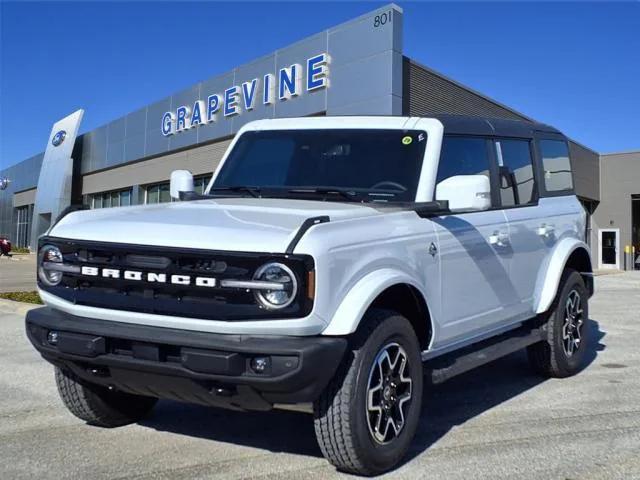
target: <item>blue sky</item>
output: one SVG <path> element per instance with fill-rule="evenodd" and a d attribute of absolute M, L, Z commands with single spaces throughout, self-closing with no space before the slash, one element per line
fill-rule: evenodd
<path fill-rule="evenodd" d="M 52 123 L 78 108 L 86 109 L 81 131 L 86 131 L 193 84 L 331 26 L 381 6 L 388 2 L 284 3 L 86 2 L 0 2 L 0 169 L 44 150 Z M 466 3 L 398 2 L 405 9 L 404 47 L 406 55 L 529 116 L 551 124 L 582 143 L 600 152 L 640 149 L 640 2 L 528 3 Z"/>

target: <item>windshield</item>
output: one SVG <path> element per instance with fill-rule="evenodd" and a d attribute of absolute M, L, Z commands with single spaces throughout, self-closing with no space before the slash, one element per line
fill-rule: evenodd
<path fill-rule="evenodd" d="M 248 132 L 241 136 L 225 162 L 214 183 L 211 193 L 221 190 L 257 193 L 270 196 L 319 195 L 336 200 L 375 201 L 414 201 L 426 144 L 426 135 L 425 131 L 382 129 L 328 129 L 306 130 L 279 130 Z"/>

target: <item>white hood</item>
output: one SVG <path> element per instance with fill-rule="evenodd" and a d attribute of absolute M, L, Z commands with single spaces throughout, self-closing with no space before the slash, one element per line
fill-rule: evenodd
<path fill-rule="evenodd" d="M 74 212 L 66 216 L 48 232 L 50 236 L 69 239 L 160 246 L 172 246 L 215 250 L 283 253 L 305 219 L 326 214 L 333 220 L 363 217 L 378 214 L 377 210 L 361 204 L 282 199 L 225 198 L 194 201 Z"/>

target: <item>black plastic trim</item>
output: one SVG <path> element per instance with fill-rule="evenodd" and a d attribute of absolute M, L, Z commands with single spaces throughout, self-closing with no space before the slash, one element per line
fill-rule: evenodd
<path fill-rule="evenodd" d="M 316 399 L 331 379 L 343 358 L 347 345 L 347 338 L 317 336 L 307 337 L 255 335 L 230 335 L 165 328 L 100 320 L 67 314 L 49 307 L 43 307 L 28 311 L 25 323 L 27 335 L 33 345 L 48 362 L 71 369 L 86 381 L 108 385 L 112 384 L 131 392 L 157 392 L 155 396 L 172 399 L 170 392 L 176 392 L 189 401 L 203 403 L 202 391 L 206 393 L 217 386 L 234 393 L 234 398 L 244 391 L 255 404 L 255 394 L 263 400 L 255 405 L 279 403 L 306 403 Z M 246 367 L 249 358 L 254 356 L 270 356 L 275 359 L 284 357 L 296 359 L 294 365 L 285 372 L 279 370 L 265 375 L 252 374 Z M 64 351 L 46 341 L 50 330 L 58 332 L 68 342 L 88 335 L 98 347 L 84 353 L 80 342 L 67 343 Z M 144 355 L 117 354 L 117 344 L 126 340 L 149 347 Z M 151 354 L 154 348 L 177 352 L 175 360 L 156 361 Z M 236 404 L 244 404 L 243 398 L 235 398 Z M 197 361 L 187 357 L 195 354 L 200 355 Z M 217 405 L 221 399 L 212 399 L 210 404 Z M 206 358 L 215 363 L 207 367 Z"/>
<path fill-rule="evenodd" d="M 411 210 L 414 210 L 419 217 L 424 218 L 443 215 L 447 215 L 452 213 L 449 208 L 449 202 L 446 200 L 435 200 L 437 201 L 423 202 L 418 202 L 411 206 Z"/>
<path fill-rule="evenodd" d="M 518 328 L 451 352 L 427 361 L 430 380 L 432 384 L 440 384 L 453 377 L 527 347 L 544 339 L 545 332 L 541 329 L 527 324 Z"/>
<path fill-rule="evenodd" d="M 317 224 L 326 223 L 330 221 L 330 217 L 325 215 L 326 216 L 321 216 L 313 217 L 306 219 L 299 228 L 296 234 L 288 246 L 285 251 L 288 254 L 292 254 L 299 241 L 310 228 Z"/>

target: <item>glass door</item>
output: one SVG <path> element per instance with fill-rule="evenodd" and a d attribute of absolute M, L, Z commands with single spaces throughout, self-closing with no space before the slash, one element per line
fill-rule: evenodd
<path fill-rule="evenodd" d="M 600 263 L 599 267 L 604 269 L 608 268 L 619 269 L 619 229 L 601 229 L 599 234 L 600 238 Z"/>

